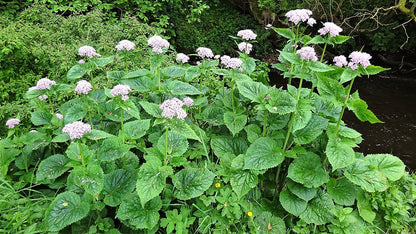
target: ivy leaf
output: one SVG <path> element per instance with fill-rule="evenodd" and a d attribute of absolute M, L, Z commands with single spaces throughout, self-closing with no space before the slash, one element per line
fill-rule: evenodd
<path fill-rule="evenodd" d="M 136 179 L 137 176 L 132 172 L 127 170 L 119 169 L 108 174 L 104 175 L 104 181 L 103 194 L 105 195 L 104 202 L 106 205 L 114 207 L 118 206 L 122 202 L 124 197 L 132 192 L 134 188 Z"/>
<path fill-rule="evenodd" d="M 224 115 L 224 122 L 227 127 L 233 135 L 234 136 L 240 132 L 243 129 L 247 122 L 247 117 L 246 115 L 238 114 L 231 112 L 226 112 Z"/>
<path fill-rule="evenodd" d="M 331 221 L 333 217 L 333 210 L 335 206 L 332 200 L 329 196 L 329 195 L 325 193 L 318 189 L 318 193 L 316 197 L 310 202 L 308 204 L 304 212 L 300 214 L 300 218 L 304 220 L 307 223 L 313 223 L 317 225 L 322 225 L 331 222 Z"/>
<path fill-rule="evenodd" d="M 78 194 L 71 192 L 67 191 L 58 195 L 51 204 L 46 212 L 45 225 L 49 231 L 53 232 L 57 232 L 69 225 L 86 217 L 90 209 L 90 205 L 86 202 L 82 202 Z"/>
<path fill-rule="evenodd" d="M 306 188 L 318 187 L 329 181 L 329 177 L 328 173 L 323 169 L 321 160 L 319 156 L 309 151 L 307 154 L 301 155 L 292 162 L 289 167 L 288 172 L 288 177 L 294 181 L 303 184 Z"/>
<path fill-rule="evenodd" d="M 376 166 L 375 170 L 376 169 L 391 181 L 396 181 L 398 180 L 404 175 L 405 171 L 405 166 L 403 162 L 399 158 L 389 154 L 370 154 L 365 157 L 365 160 L 370 164 Z"/>
<path fill-rule="evenodd" d="M 274 139 L 267 137 L 261 137 L 254 142 L 250 145 L 244 158 L 244 169 L 248 169 L 261 170 L 271 168 L 276 166 L 280 164 L 284 159 L 284 154 L 281 145 L 277 143 Z"/>
<path fill-rule="evenodd" d="M 150 119 L 145 119 L 147 120 L 137 120 L 128 122 L 124 124 L 124 132 L 127 137 L 127 138 L 134 139 L 138 139 L 145 135 L 147 130 L 150 128 Z"/>
<path fill-rule="evenodd" d="M 268 87 L 263 84 L 259 82 L 245 81 L 239 81 L 235 83 L 237 83 L 237 87 L 240 93 L 240 94 L 254 102 L 261 103 L 263 102 L 263 100 L 266 96 L 268 91 Z"/>
<path fill-rule="evenodd" d="M 216 175 L 207 169 L 203 168 L 185 168 L 175 174 L 173 178 L 172 178 L 174 186 L 176 189 L 175 193 L 175 197 L 182 200 L 187 200 L 202 195 L 212 184 Z"/>
<path fill-rule="evenodd" d="M 347 143 L 346 143 L 342 140 L 340 141 L 336 139 L 329 139 L 328 143 L 326 147 L 326 154 L 334 172 L 337 169 L 346 167 L 353 163 L 355 159 L 355 153 L 351 146 Z"/>
<path fill-rule="evenodd" d="M 288 179 L 286 183 L 290 192 L 307 202 L 316 196 L 318 188 L 308 188 L 304 186 L 289 179 Z"/>
<path fill-rule="evenodd" d="M 68 158 L 61 154 L 57 154 L 50 156 L 42 161 L 39 165 L 39 167 L 36 174 L 36 182 L 40 182 L 46 179 L 55 179 L 61 175 L 69 169 L 70 168 L 65 165 L 70 161 Z"/>
<path fill-rule="evenodd" d="M 82 186 L 85 190 L 86 192 L 90 194 L 94 197 L 98 198 L 98 196 L 102 190 L 104 186 L 104 174 L 102 169 L 100 165 L 96 164 L 91 164 L 91 163 L 87 165 L 87 168 L 82 167 L 78 167 L 73 170 L 72 172 L 74 175 L 75 180 L 75 184 L 78 186 Z"/>
<path fill-rule="evenodd" d="M 139 195 L 135 194 L 131 195 L 122 202 L 117 212 L 116 217 L 120 219 L 124 223 L 136 229 L 152 229 L 156 226 L 159 221 L 160 216 L 159 211 L 162 207 L 162 202 L 160 197 L 156 197 L 150 201 L 146 203 L 146 204 L 143 208 L 140 200 Z"/>
<path fill-rule="evenodd" d="M 331 178 L 327 185 L 327 191 L 329 195 L 337 204 L 347 206 L 352 206 L 354 203 L 355 199 L 356 189 L 354 185 L 349 182 L 346 178 L 336 179 Z"/>
<path fill-rule="evenodd" d="M 304 200 L 297 197 L 291 193 L 287 190 L 284 190 L 280 192 L 279 196 L 279 200 L 283 208 L 288 212 L 293 215 L 298 216 L 304 212 L 307 206 L 307 202 Z"/>
<path fill-rule="evenodd" d="M 237 195 L 239 199 L 242 197 L 258 184 L 258 179 L 257 175 L 252 172 L 248 170 L 239 170 L 234 172 L 233 172 L 231 176 L 230 183 L 232 188 Z"/>
<path fill-rule="evenodd" d="M 141 166 L 140 171 L 139 169 L 138 177 L 136 185 L 136 190 L 140 198 L 141 203 L 143 208 L 146 203 L 152 199 L 160 194 L 166 185 L 166 179 L 169 175 L 173 174 L 172 168 L 168 166 L 162 167 L 160 161 L 149 161 Z"/>
<path fill-rule="evenodd" d="M 187 150 L 189 145 L 187 139 L 182 135 L 175 131 L 168 131 L 167 144 L 167 154 L 173 157 L 175 157 L 182 156 Z M 159 139 L 157 143 L 157 148 L 158 148 L 160 152 L 165 152 L 166 148 L 166 131 Z"/>
<path fill-rule="evenodd" d="M 285 223 L 281 218 L 276 216 L 269 212 L 263 212 L 253 220 L 260 226 L 257 230 L 257 233 L 264 234 L 276 233 L 277 234 L 282 233 L 286 233 L 286 228 Z"/>

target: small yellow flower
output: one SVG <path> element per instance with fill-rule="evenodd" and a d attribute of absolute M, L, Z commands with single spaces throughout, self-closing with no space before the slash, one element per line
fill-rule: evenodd
<path fill-rule="evenodd" d="M 64 202 L 63 204 L 62 202 L 62 206 L 67 207 L 68 206 L 68 202 Z"/>
<path fill-rule="evenodd" d="M 221 186 L 221 184 L 220 183 L 216 183 L 215 186 L 216 188 L 220 188 Z"/>
<path fill-rule="evenodd" d="M 252 215 L 254 214 L 250 211 L 246 214 L 250 217 L 254 216 Z"/>

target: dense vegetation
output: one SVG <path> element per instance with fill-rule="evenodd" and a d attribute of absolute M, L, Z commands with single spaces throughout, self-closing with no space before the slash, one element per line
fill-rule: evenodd
<path fill-rule="evenodd" d="M 369 63 L 371 56 L 363 51 L 348 51 L 349 59 L 327 54 L 327 49 L 341 46 L 352 39 L 341 34 L 337 25 L 308 22 L 289 17 L 285 22 L 290 28 L 241 30 L 255 24 L 239 12 L 226 10 L 227 5 L 211 5 L 203 1 L 146 1 L 135 16 L 125 13 L 127 1 L 45 1 L 51 10 L 30 1 L 15 1 L 3 13 L 1 33 L 1 91 L 2 95 L 0 149 L 0 231 L 12 233 L 78 232 L 89 233 L 135 233 L 139 232 L 189 233 L 414 233 L 416 224 L 416 175 L 407 173 L 401 159 L 387 153 L 364 155 L 357 150 L 362 138 L 360 133 L 344 124 L 342 120 L 345 110 L 351 110 L 361 122 L 381 123 L 357 92 L 351 92 L 355 79 L 362 79 L 387 69 Z M 263 53 L 272 46 L 263 41 L 273 32 L 284 44 L 279 48 L 279 62 L 273 65 L 289 82 L 281 88 L 268 85 L 267 66 L 249 55 L 255 52 Z M 271 1 L 260 1 L 260 6 L 274 9 Z M 171 35 L 174 46 L 157 35 Z M 170 21 L 181 31 L 170 31 Z M 224 25 L 217 25 L 216 18 L 224 18 Z M 214 32 L 203 29 L 214 26 L 219 29 Z M 9 20 L 9 15 L 18 15 L 14 21 Z M 313 47 L 323 48 L 318 55 Z M 53 12 L 66 12 L 64 17 Z M 230 15 L 238 16 L 235 22 Z"/>

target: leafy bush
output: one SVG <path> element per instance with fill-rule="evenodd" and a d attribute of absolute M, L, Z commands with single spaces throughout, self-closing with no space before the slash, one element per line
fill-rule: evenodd
<path fill-rule="evenodd" d="M 79 231 L 120 233 L 140 230 L 144 232 L 211 233 L 245 232 L 262 233 L 284 233 L 288 230 L 298 233 L 322 232 L 339 233 L 369 233 L 393 230 L 400 232 L 414 232 L 414 184 L 416 180 L 405 172 L 405 166 L 399 158 L 389 154 L 370 154 L 365 156 L 354 150 L 362 140 L 361 134 L 345 125 L 342 120 L 345 109 L 349 109 L 362 121 L 373 123 L 381 122 L 352 88 L 355 79 L 376 74 L 387 69 L 369 64 L 368 54 L 354 51 L 347 67 L 343 61 L 334 65 L 320 62 L 311 44 L 335 45 L 344 43 L 349 37 L 340 35 L 316 36 L 303 35 L 303 26 L 296 26 L 291 29 L 273 28 L 277 33 L 289 41 L 281 51 L 278 64 L 274 65 L 289 79 L 286 87 L 272 87 L 265 82 L 256 60 L 241 52 L 238 58 L 213 59 L 209 50 L 199 50 L 200 65 L 178 64 L 165 66 L 167 41 L 153 38 L 153 50 L 140 48 L 130 51 L 121 51 L 115 55 L 85 58 L 85 63 L 72 66 L 63 82 L 44 80 L 25 94 L 35 109 L 31 112 L 32 132 L 21 130 L 17 120 L 8 121 L 9 129 L 7 137 L 0 140 L 1 176 L 19 185 L 42 184 L 48 192 L 57 194 L 46 211 L 42 224 L 36 227 L 38 232 Z M 119 53 L 128 54 L 140 50 L 150 55 L 147 67 L 132 71 L 119 65 Z M 303 88 L 303 82 L 312 82 L 312 88 Z M 60 96 L 67 99 L 61 103 L 56 101 Z M 295 88 L 295 79 L 300 81 Z"/>

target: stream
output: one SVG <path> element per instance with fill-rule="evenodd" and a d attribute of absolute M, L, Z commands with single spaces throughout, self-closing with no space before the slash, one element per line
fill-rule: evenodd
<path fill-rule="evenodd" d="M 373 76 L 369 78 L 365 77 L 358 77 L 355 81 L 353 87 L 354 91 L 358 89 L 361 99 L 367 102 L 369 108 L 384 123 L 380 124 L 371 124 L 368 122 L 362 122 L 350 111 L 346 110 L 343 119 L 348 126 L 358 131 L 362 134 L 363 140 L 361 144 L 354 150 L 367 154 L 388 153 L 401 158 L 406 165 L 408 170 L 416 171 L 416 78 L 412 79 L 398 78 L 384 78 Z M 282 76 L 276 72 L 272 71 L 269 74 L 271 84 L 279 87 L 287 83 L 287 79 L 282 78 Z"/>

